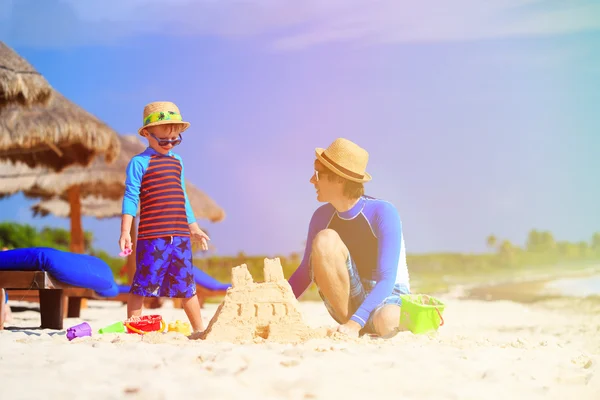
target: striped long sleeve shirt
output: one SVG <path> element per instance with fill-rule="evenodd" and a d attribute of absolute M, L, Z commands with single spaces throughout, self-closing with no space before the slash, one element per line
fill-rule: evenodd
<path fill-rule="evenodd" d="M 181 157 L 171 151 L 167 154 L 163 155 L 148 147 L 145 151 L 133 157 L 127 166 L 126 173 L 125 191 L 122 206 L 122 213 L 136 216 L 139 204 L 140 212 L 140 219 L 138 229 L 138 239 L 149 239 L 167 236 L 190 236 L 189 224 L 196 221 L 190 205 L 185 188 L 184 172 L 183 163 Z"/>

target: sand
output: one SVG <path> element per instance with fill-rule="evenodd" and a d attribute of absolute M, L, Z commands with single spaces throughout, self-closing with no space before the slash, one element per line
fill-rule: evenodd
<path fill-rule="evenodd" d="M 436 334 L 416 336 L 406 331 L 389 340 L 365 338 L 345 341 L 339 337 L 309 340 L 299 344 L 269 342 L 238 344 L 217 341 L 191 340 L 178 333 L 150 335 L 107 334 L 67 341 L 64 331 L 31 329 L 39 324 L 39 312 L 18 310 L 34 304 L 13 301 L 13 319 L 0 334 L 0 370 L 2 398 L 19 399 L 48 398 L 123 399 L 177 399 L 194 397 L 205 399 L 319 399 L 347 398 L 446 399 L 572 399 L 597 399 L 600 392 L 600 317 L 595 313 L 573 311 L 567 303 L 553 303 L 551 309 L 543 305 L 523 305 L 506 301 L 491 302 L 460 300 L 444 296 L 447 306 L 444 325 Z M 117 320 L 127 313 L 120 303 L 89 301 L 89 307 L 82 311 L 82 319 L 66 319 L 65 328 L 86 320 L 94 331 Z M 309 327 L 335 326 L 321 302 L 300 302 L 298 308 Z M 166 321 L 185 320 L 184 312 L 167 300 L 160 312 Z M 205 322 L 210 321 L 217 309 L 217 304 L 207 304 L 203 312 Z"/>

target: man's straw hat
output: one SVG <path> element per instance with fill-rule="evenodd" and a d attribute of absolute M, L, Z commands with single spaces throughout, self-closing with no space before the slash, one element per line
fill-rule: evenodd
<path fill-rule="evenodd" d="M 315 149 L 317 159 L 326 167 L 336 174 L 344 178 L 352 181 L 361 183 L 370 181 L 372 178 L 366 171 L 369 155 L 367 151 L 351 141 L 343 138 L 337 138 L 327 149 L 319 148 Z"/>
<path fill-rule="evenodd" d="M 152 102 L 145 106 L 143 114 L 143 126 L 138 131 L 139 135 L 144 136 L 141 131 L 145 128 L 158 125 L 169 124 L 182 124 L 183 126 L 182 132 L 186 130 L 190 125 L 190 123 L 183 121 L 179 108 L 173 102 Z"/>

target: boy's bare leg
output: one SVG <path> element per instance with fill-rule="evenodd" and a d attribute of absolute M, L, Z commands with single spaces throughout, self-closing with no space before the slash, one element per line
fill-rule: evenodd
<path fill-rule="evenodd" d="M 201 315 L 201 310 L 197 295 L 194 296 L 187 298 L 182 299 L 182 304 L 185 312 L 190 322 L 193 332 L 201 332 L 205 330 Z"/>
<path fill-rule="evenodd" d="M 5 302 L 5 291 L 4 289 L 0 289 L 0 297 L 1 295 L 0 302 L 0 329 L 1 331 L 4 327 L 5 314 L 7 305 Z"/>
<path fill-rule="evenodd" d="M 141 316 L 142 312 L 144 297 L 139 295 L 137 295 L 130 293 L 128 298 L 127 307 L 127 317 L 128 319 L 133 316 L 137 316 L 137 317 Z"/>

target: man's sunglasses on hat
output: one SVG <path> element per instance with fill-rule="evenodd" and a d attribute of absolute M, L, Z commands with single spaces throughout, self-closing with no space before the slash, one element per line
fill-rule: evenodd
<path fill-rule="evenodd" d="M 170 139 L 161 139 L 156 137 L 153 133 L 149 132 L 148 132 L 150 136 L 151 136 L 157 141 L 159 146 L 166 146 L 169 144 L 173 144 L 171 145 L 176 146 L 180 144 L 182 140 L 182 138 L 181 134 L 177 135 L 180 137 L 177 139 L 172 140 Z"/>

